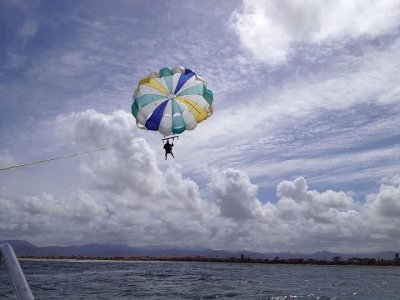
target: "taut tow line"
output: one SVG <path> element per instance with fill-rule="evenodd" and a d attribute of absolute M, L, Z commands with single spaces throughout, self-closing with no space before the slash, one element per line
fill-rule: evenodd
<path fill-rule="evenodd" d="M 128 144 L 112 146 L 101 148 L 85 151 L 75 153 L 62 156 L 55 157 L 47 159 L 35 161 L 24 163 L 14 165 L 6 167 L 0 167 L 0 171 L 4 171 L 7 170 L 26 166 L 36 164 L 48 162 L 67 158 L 97 152 L 113 149 L 126 147 L 132 144 L 133 142 L 128 143 Z"/>

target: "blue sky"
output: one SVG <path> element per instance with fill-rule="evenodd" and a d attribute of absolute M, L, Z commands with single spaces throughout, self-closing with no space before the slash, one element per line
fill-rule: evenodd
<path fill-rule="evenodd" d="M 0 172 L 0 230 L 0 239 L 25 239 L 40 245 L 63 245 L 93 242 L 121 242 L 133 245 L 157 244 L 265 251 L 305 251 L 330 250 L 349 251 L 399 250 L 400 218 L 400 87 L 400 3 L 396 1 L 284 1 L 3 1 L 0 5 L 0 97 L 0 167 L 131 142 L 129 146 L 83 156 Z M 165 161 L 159 133 L 139 131 L 130 112 L 133 92 L 141 78 L 165 66 L 183 66 L 192 69 L 206 80 L 214 95 L 214 115 L 192 131 L 183 133 L 173 150 L 177 159 Z"/>

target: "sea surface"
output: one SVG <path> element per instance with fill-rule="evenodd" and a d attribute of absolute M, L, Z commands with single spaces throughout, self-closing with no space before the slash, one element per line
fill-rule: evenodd
<path fill-rule="evenodd" d="M 281 265 L 265 264 L 182 262 L 124 262 L 112 261 L 22 260 L 20 262 L 35 299 L 215 299 L 224 298 L 247 299 L 400 299 L 400 267 L 360 266 Z M 3 262 L 0 266 L 0 299 L 15 299 L 9 278 Z"/>

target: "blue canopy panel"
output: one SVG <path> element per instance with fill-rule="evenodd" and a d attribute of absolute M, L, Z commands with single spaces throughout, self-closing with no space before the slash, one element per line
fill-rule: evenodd
<path fill-rule="evenodd" d="M 150 117 L 147 120 L 145 126 L 148 130 L 151 130 L 158 131 L 163 114 L 167 104 L 170 100 L 168 99 L 160 104 L 152 113 Z"/>
<path fill-rule="evenodd" d="M 180 89 L 185 83 L 188 80 L 193 76 L 196 74 L 191 70 L 189 69 L 185 69 L 185 72 L 181 74 L 174 92 L 174 94 L 178 94 L 177 93 Z"/>

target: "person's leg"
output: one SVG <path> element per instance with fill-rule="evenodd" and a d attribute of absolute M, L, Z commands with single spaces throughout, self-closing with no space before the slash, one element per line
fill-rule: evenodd
<path fill-rule="evenodd" d="M 165 160 L 167 160 L 167 153 L 165 153 Z"/>
<path fill-rule="evenodd" d="M 174 156 L 172 152 L 171 153 L 171 154 L 174 159 Z"/>

